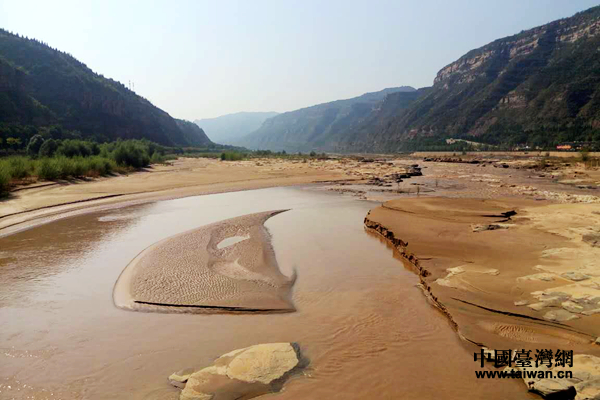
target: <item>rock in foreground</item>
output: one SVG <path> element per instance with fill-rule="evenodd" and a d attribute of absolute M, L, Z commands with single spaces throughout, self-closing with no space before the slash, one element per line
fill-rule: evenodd
<path fill-rule="evenodd" d="M 526 370 L 537 373 L 551 371 L 553 376 L 560 372 L 572 371 L 572 378 L 542 378 L 527 376 L 523 373 L 523 379 L 530 391 L 537 393 L 546 399 L 591 400 L 600 399 L 600 358 L 592 355 L 581 354 L 573 356 L 573 366 L 549 368 L 545 366 L 527 368 Z M 516 367 L 512 370 L 521 370 L 521 368 Z M 511 370 L 511 368 L 506 368 L 506 370 Z"/>
<path fill-rule="evenodd" d="M 299 350 L 297 345 L 289 343 L 273 343 L 269 344 L 260 344 L 232 351 L 218 358 L 213 365 L 202 369 L 190 375 L 180 396 L 180 400 L 230 400 L 243 398 L 247 399 L 281 390 L 283 384 L 293 370 L 298 369 L 300 363 Z"/>

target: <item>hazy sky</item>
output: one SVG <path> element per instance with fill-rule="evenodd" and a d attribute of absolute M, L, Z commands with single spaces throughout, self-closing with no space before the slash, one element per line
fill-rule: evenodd
<path fill-rule="evenodd" d="M 212 117 L 239 111 L 286 111 L 394 86 L 409 85 L 419 87 L 431 85 L 437 71 L 470 50 L 502 37 L 560 18 L 565 17 L 598 4 L 598 0 L 490 0 L 470 1 L 424 0 L 384 1 L 324 0 L 278 1 L 178 0 L 162 1 L 104 0 L 100 1 L 24 0 L 0 0 L 0 27 L 47 42 L 51 46 L 70 53 L 96 72 L 125 83 L 131 80 L 135 85 L 135 91 L 175 117 L 190 119 Z"/>

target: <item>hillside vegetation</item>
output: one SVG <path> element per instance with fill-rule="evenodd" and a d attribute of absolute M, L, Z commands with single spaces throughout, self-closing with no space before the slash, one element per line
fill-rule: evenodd
<path fill-rule="evenodd" d="M 405 92 L 410 93 L 417 92 L 414 88 L 405 86 L 397 88 L 389 88 L 378 92 L 368 93 L 351 99 L 339 100 L 280 114 L 265 121 L 259 129 L 239 141 L 237 144 L 251 148 L 260 149 L 296 151 L 310 151 L 314 149 L 331 149 L 344 142 L 347 132 L 359 126 L 373 114 L 381 105 L 382 100 L 389 95 Z"/>
<path fill-rule="evenodd" d="M 146 139 L 169 146 L 211 145 L 210 141 L 201 129 L 189 122 L 175 119 L 118 82 L 95 73 L 85 65 L 70 55 L 52 48 L 39 41 L 22 37 L 0 29 L 0 148 L 6 148 L 9 144 L 14 147 L 17 139 L 23 146 L 41 129 L 57 128 L 75 133 L 76 137 L 103 142 L 119 139 Z"/>

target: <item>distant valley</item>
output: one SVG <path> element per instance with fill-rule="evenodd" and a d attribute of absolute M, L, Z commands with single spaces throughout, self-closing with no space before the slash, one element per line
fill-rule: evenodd
<path fill-rule="evenodd" d="M 291 151 L 306 151 L 335 148 L 339 143 L 345 142 L 347 133 L 365 123 L 373 113 L 380 108 L 383 100 L 389 95 L 396 95 L 413 99 L 418 92 L 409 86 L 390 88 L 349 99 L 335 101 L 284 113 L 265 121 L 260 128 L 240 140 L 238 144 L 254 149 L 284 150 Z"/>
<path fill-rule="evenodd" d="M 228 114 L 214 118 L 198 119 L 193 122 L 205 131 L 206 135 L 213 141 L 223 144 L 236 145 L 240 139 L 259 128 L 266 119 L 279 115 L 277 112 L 238 112 L 240 113 Z"/>

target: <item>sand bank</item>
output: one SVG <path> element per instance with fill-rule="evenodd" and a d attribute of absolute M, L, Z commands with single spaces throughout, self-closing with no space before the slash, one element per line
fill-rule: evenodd
<path fill-rule="evenodd" d="M 291 300 L 291 290 L 296 277 L 288 278 L 280 272 L 270 240 L 270 236 L 263 224 L 269 218 L 286 210 L 280 210 L 246 215 L 211 224 L 167 238 L 151 246 L 138 255 L 124 270 L 115 285 L 113 296 L 115 304 L 120 308 L 144 311 L 203 313 L 226 312 L 289 312 L 295 310 Z"/>
<path fill-rule="evenodd" d="M 144 171 L 127 175 L 99 179 L 90 181 L 62 182 L 53 184 L 33 185 L 11 193 L 10 197 L 0 201 L 0 237 L 9 234 L 66 216 L 71 216 L 90 211 L 97 211 L 110 208 L 197 195 L 314 183 L 324 181 L 346 180 L 353 178 L 337 169 L 327 168 L 317 163 L 284 162 L 268 164 L 257 161 L 223 162 L 212 159 L 181 158 L 167 165 L 157 165 Z"/>
<path fill-rule="evenodd" d="M 600 208 L 599 204 L 560 204 L 522 199 L 481 200 L 475 199 L 421 198 L 389 201 L 371 211 L 365 219 L 366 226 L 393 244 L 398 255 L 417 268 L 423 288 L 435 305 L 447 314 L 462 336 L 469 341 L 491 348 L 537 348 L 561 346 L 590 354 L 600 353 L 594 343 L 600 331 L 600 324 L 595 315 L 600 299 L 600 292 L 596 277 L 600 276 L 600 266 L 597 261 L 600 249 L 584 242 L 582 236 L 598 230 Z"/>

